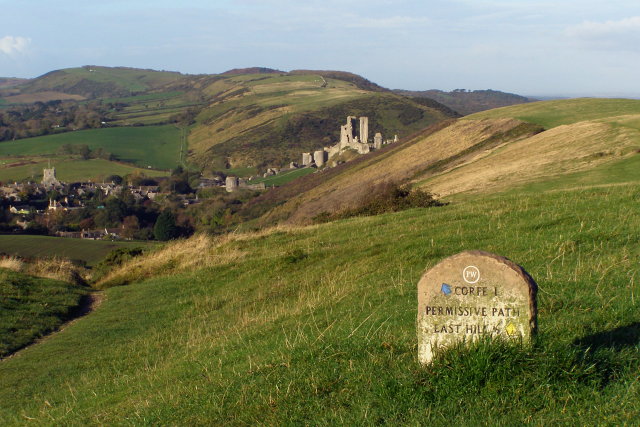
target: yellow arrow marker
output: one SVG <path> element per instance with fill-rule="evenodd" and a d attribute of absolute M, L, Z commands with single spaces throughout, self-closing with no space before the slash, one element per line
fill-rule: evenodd
<path fill-rule="evenodd" d="M 517 332 L 517 327 L 511 322 L 509 322 L 505 328 L 507 335 L 512 336 L 516 334 Z"/>

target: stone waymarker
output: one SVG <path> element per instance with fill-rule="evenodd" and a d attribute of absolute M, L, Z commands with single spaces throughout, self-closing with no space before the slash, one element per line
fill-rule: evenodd
<path fill-rule="evenodd" d="M 461 341 L 469 342 L 484 336 L 488 336 L 520 340 L 528 343 L 537 326 L 537 310 L 536 301 L 537 285 L 525 270 L 506 258 L 482 251 L 465 251 L 445 259 L 424 274 L 418 284 L 418 315 L 417 319 L 418 339 L 418 353 L 420 362 L 426 364 L 431 362 L 437 350 L 451 346 Z"/>

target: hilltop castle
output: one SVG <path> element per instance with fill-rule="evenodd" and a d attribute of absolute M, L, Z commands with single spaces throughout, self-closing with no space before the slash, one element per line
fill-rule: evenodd
<path fill-rule="evenodd" d="M 378 131 L 374 136 L 373 141 L 369 143 L 369 121 L 368 117 L 362 117 L 348 116 L 346 124 L 340 126 L 340 141 L 336 144 L 330 147 L 326 147 L 322 150 L 302 154 L 302 166 L 311 166 L 322 167 L 331 158 L 349 149 L 355 150 L 360 154 L 365 154 L 371 151 L 379 149 L 385 144 L 393 143 L 399 141 L 396 134 L 393 140 L 383 140 L 382 134 Z"/>

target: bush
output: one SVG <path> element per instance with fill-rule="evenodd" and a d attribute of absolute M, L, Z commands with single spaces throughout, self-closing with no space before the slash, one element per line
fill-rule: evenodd
<path fill-rule="evenodd" d="M 402 185 L 390 182 L 383 182 L 383 183 L 372 185 L 369 190 L 365 192 L 366 195 L 358 201 L 355 207 L 334 213 L 324 212 L 314 217 L 314 222 L 326 222 L 334 220 L 356 216 L 367 216 L 376 215 L 388 212 L 394 212 L 414 208 L 421 208 L 443 206 L 447 204 L 434 198 L 433 194 L 420 189 L 413 189 L 407 184 Z"/>
<path fill-rule="evenodd" d="M 104 259 L 97 264 L 93 271 L 92 278 L 94 281 L 100 279 L 110 272 L 113 268 L 121 266 L 123 263 L 141 255 L 144 253 L 144 249 L 140 247 L 136 247 L 134 248 L 120 248 L 112 250 Z"/>

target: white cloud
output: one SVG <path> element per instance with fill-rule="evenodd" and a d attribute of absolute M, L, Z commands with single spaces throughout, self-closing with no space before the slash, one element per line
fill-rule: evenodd
<path fill-rule="evenodd" d="M 568 36 L 581 38 L 599 38 L 605 36 L 627 35 L 634 34 L 640 34 L 640 16 L 636 16 L 616 21 L 596 22 L 587 21 L 580 24 L 568 27 L 566 31 Z"/>
<path fill-rule="evenodd" d="M 638 52 L 638 46 L 640 43 L 640 16 L 636 16 L 614 21 L 612 20 L 601 22 L 586 21 L 580 24 L 567 27 L 564 34 L 576 42 L 583 47 L 599 50 L 625 52 Z"/>
<path fill-rule="evenodd" d="M 7 36 L 0 38 L 0 52 L 8 55 L 12 55 L 25 52 L 28 48 L 31 42 L 29 38 L 18 36 Z"/>
<path fill-rule="evenodd" d="M 346 22 L 345 26 L 351 28 L 368 28 L 377 29 L 398 28 L 402 28 L 414 24 L 424 24 L 430 22 L 429 18 L 421 17 L 399 16 L 391 16 L 393 17 L 380 18 L 358 17 L 354 17 L 353 19 Z"/>

